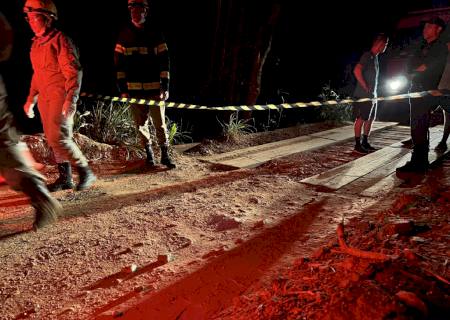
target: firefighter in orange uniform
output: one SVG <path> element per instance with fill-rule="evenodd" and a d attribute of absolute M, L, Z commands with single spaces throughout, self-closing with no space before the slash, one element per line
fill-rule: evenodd
<path fill-rule="evenodd" d="M 24 107 L 24 111 L 29 118 L 34 117 L 33 108 L 37 102 L 43 125 L 44 133 L 53 152 L 58 166 L 59 176 L 57 180 L 48 186 L 51 191 L 55 191 L 74 188 L 70 159 L 76 164 L 79 175 L 79 182 L 76 189 L 81 190 L 89 188 L 96 179 L 88 164 L 87 160 L 73 140 L 73 124 L 77 101 L 79 97 L 82 75 L 77 49 L 69 38 L 54 27 L 54 23 L 57 18 L 57 10 L 52 0 L 26 0 L 24 8 L 27 20 L 35 35 L 31 49 L 30 55 L 34 73 L 32 78 L 30 92 Z"/>
<path fill-rule="evenodd" d="M 30 197 L 31 203 L 36 210 L 36 219 L 34 223 L 34 228 L 41 228 L 56 221 L 62 209 L 61 205 L 51 196 L 45 185 L 43 176 L 33 169 L 30 162 L 23 155 L 24 150 L 19 145 L 19 138 L 15 128 L 12 123 L 13 117 L 8 108 L 7 99 L 7 94 L 4 82 L 1 75 L 5 64 L 10 56 L 12 48 L 12 30 L 10 25 L 4 16 L 0 12 L 0 174 L 13 189 L 22 191 Z"/>
<path fill-rule="evenodd" d="M 120 32 L 115 49 L 115 58 L 118 86 L 122 97 L 130 97 L 149 99 L 160 101 L 166 101 L 169 96 L 169 71 L 170 63 L 167 45 L 162 35 L 154 25 L 149 26 L 146 22 L 149 12 L 149 5 L 147 0 L 128 0 L 128 6 L 131 17 L 131 23 Z M 150 106 L 134 104 L 131 108 L 140 137 L 142 146 L 145 148 L 147 156 L 147 165 L 155 165 L 154 154 L 151 145 L 149 130 L 148 126 L 149 122 L 153 122 L 161 152 L 161 163 L 170 169 L 177 167 L 169 155 L 169 144 L 165 119 L 165 107 L 161 105 Z"/>

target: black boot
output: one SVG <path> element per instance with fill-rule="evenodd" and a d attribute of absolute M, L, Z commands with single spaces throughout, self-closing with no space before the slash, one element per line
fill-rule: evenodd
<path fill-rule="evenodd" d="M 89 167 L 90 166 L 78 166 L 77 168 L 79 175 L 79 182 L 77 186 L 77 191 L 80 191 L 88 189 L 97 179 L 93 172 L 92 171 Z"/>
<path fill-rule="evenodd" d="M 429 167 L 428 154 L 428 148 L 422 148 L 419 150 L 414 150 L 411 157 L 411 161 L 408 162 L 403 166 L 396 169 L 396 174 L 398 178 L 403 179 L 407 178 L 410 174 L 422 174 L 426 173 Z"/>
<path fill-rule="evenodd" d="M 53 192 L 62 190 L 73 189 L 74 187 L 73 181 L 72 178 L 72 173 L 71 166 L 69 162 L 65 162 L 58 164 L 58 166 L 59 176 L 57 180 L 51 184 L 47 186 L 50 192 Z"/>
<path fill-rule="evenodd" d="M 21 184 L 22 189 L 30 198 L 32 206 L 36 209 L 36 218 L 33 224 L 33 228 L 36 230 L 44 227 L 57 221 L 59 215 L 61 215 L 62 207 L 58 201 L 51 196 L 48 190 L 42 181 L 31 178 L 24 178 Z"/>
<path fill-rule="evenodd" d="M 354 151 L 361 154 L 367 154 L 370 152 L 362 146 L 360 141 L 360 137 L 355 137 L 355 144 Z"/>
<path fill-rule="evenodd" d="M 174 162 L 172 160 L 169 155 L 168 146 L 163 145 L 162 147 L 161 145 L 161 164 L 166 166 L 167 168 L 172 169 L 176 168 L 176 166 Z"/>
<path fill-rule="evenodd" d="M 146 161 L 147 165 L 154 166 L 155 166 L 154 154 L 152 148 L 150 144 L 146 144 L 148 145 L 145 145 L 145 149 L 147 157 Z"/>
<path fill-rule="evenodd" d="M 411 149 L 415 146 L 414 145 L 412 138 L 409 138 L 409 139 L 402 141 L 401 142 L 403 148 Z"/>
<path fill-rule="evenodd" d="M 370 152 L 376 151 L 377 149 L 370 145 L 370 143 L 368 141 L 368 137 L 367 135 L 363 135 L 362 144 L 361 142 L 362 147 Z"/>
<path fill-rule="evenodd" d="M 446 141 L 440 141 L 437 146 L 436 146 L 434 150 L 438 153 L 443 153 L 448 149 Z"/>

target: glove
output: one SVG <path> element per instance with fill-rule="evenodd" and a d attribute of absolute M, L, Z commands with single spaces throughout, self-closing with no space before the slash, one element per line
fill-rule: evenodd
<path fill-rule="evenodd" d="M 67 119 L 73 116 L 75 116 L 74 115 L 76 111 L 76 103 L 75 103 L 71 101 L 65 101 L 63 105 L 62 111 L 62 115 L 64 119 Z"/>
<path fill-rule="evenodd" d="M 36 103 L 32 101 L 27 101 L 24 106 L 23 108 L 25 113 L 28 118 L 33 118 L 35 117 L 34 108 Z"/>
<path fill-rule="evenodd" d="M 169 91 L 167 91 L 161 90 L 160 93 L 160 99 L 161 101 L 165 101 L 168 100 L 169 96 Z"/>

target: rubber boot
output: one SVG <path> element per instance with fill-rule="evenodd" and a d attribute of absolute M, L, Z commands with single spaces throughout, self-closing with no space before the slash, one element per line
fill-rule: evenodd
<path fill-rule="evenodd" d="M 79 174 L 79 182 L 76 189 L 79 191 L 85 190 L 89 188 L 97 179 L 93 172 L 92 171 L 89 166 L 79 166 L 78 165 L 77 170 Z"/>
<path fill-rule="evenodd" d="M 58 166 L 59 176 L 57 180 L 51 184 L 47 186 L 49 191 L 52 192 L 63 190 L 72 189 L 74 188 L 74 184 L 72 178 L 72 173 L 71 166 L 69 162 L 62 162 L 64 163 L 59 163 Z"/>
<path fill-rule="evenodd" d="M 160 163 L 170 169 L 172 169 L 176 168 L 176 164 L 174 163 L 170 157 L 168 149 L 168 146 L 163 146 L 165 145 L 161 146 L 161 159 Z"/>

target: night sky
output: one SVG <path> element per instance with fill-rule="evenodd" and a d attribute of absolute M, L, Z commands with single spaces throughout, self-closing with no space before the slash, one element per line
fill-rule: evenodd
<path fill-rule="evenodd" d="M 405 0 L 351 1 L 315 1 L 308 3 L 304 1 L 293 0 L 281 2 L 281 21 L 277 27 L 273 38 L 272 57 L 278 58 L 279 62 L 273 81 L 289 94 L 291 102 L 316 99 L 322 86 L 330 81 L 334 86 L 343 71 L 345 64 L 354 59 L 369 46 L 374 33 L 382 31 L 390 32 L 397 20 L 408 11 L 423 8 L 429 8 L 439 2 L 449 2 L 444 0 L 432 1 Z M 161 22 L 167 38 L 172 64 L 171 101 L 188 102 L 194 101 L 207 77 L 215 15 L 214 0 L 181 1 L 155 0 L 152 7 L 152 16 Z M 105 94 L 114 94 L 113 52 L 115 40 L 119 27 L 128 20 L 128 14 L 126 0 L 55 0 L 60 16 L 59 27 L 71 36 L 80 49 L 82 62 L 84 68 L 83 91 Z M 21 104 L 27 91 L 31 69 L 28 56 L 32 34 L 22 16 L 22 1 L 14 0 L 1 0 L 1 10 L 14 26 L 16 35 L 14 54 L 8 76 L 11 100 L 15 104 Z"/>

